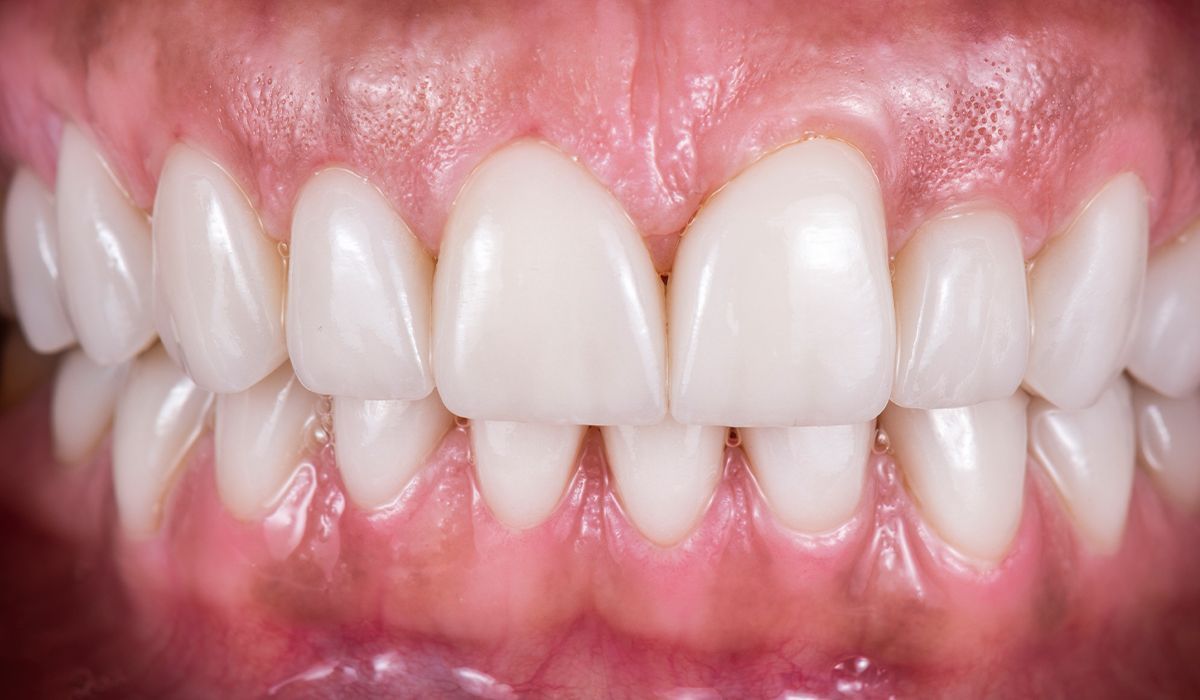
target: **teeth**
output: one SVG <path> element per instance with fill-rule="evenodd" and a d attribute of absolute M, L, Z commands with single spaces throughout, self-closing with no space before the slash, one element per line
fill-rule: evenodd
<path fill-rule="evenodd" d="M 135 536 L 149 536 L 159 529 L 163 501 L 174 481 L 188 451 L 201 432 L 212 403 L 212 395 L 199 389 L 171 360 L 160 346 L 156 346 L 135 360 L 126 386 L 117 403 L 113 424 L 113 481 L 118 510 L 126 532 Z"/>
<path fill-rule="evenodd" d="M 807 533 L 827 532 L 844 524 L 853 516 L 861 498 L 865 473 L 875 429 L 875 421 L 852 425 L 838 426 L 745 428 L 741 430 L 743 444 L 763 494 L 782 523 L 792 529 Z"/>
<path fill-rule="evenodd" d="M 1025 268 L 1018 230 L 1012 220 L 999 212 L 984 210 L 935 219 L 921 228 L 896 257 L 894 287 L 898 335 L 897 377 L 891 400 L 901 406 L 928 409 L 967 406 L 1014 395 L 1025 373 L 1029 344 L 1029 318 Z"/>
<path fill-rule="evenodd" d="M 496 519 L 512 528 L 521 529 L 539 525 L 553 512 L 561 498 L 572 471 L 586 430 L 586 426 L 532 424 L 491 421 L 472 421 L 471 426 L 471 443 L 476 466 L 479 489 Z"/>
<path fill-rule="evenodd" d="M 52 429 L 55 457 L 60 463 L 69 464 L 82 462 L 91 455 L 109 428 L 117 397 L 125 382 L 129 365 L 99 366 L 80 350 L 73 350 L 63 357 L 56 377 L 52 401 Z"/>
<path fill-rule="evenodd" d="M 1159 490 L 1179 507 L 1189 512 L 1195 512 L 1200 506 L 1200 393 L 1184 399 L 1176 399 L 1163 396 L 1148 388 L 1139 385 L 1134 388 L 1133 402 L 1141 460 L 1159 486 Z"/>
<path fill-rule="evenodd" d="M 671 366 L 671 411 L 676 420 L 690 424 L 746 426 L 843 425 L 872 421 L 888 402 L 895 368 L 895 324 L 881 193 L 872 169 L 858 151 L 838 141 L 813 140 L 784 148 L 756 163 L 723 188 L 698 214 L 680 244 L 670 284 Z"/>
<path fill-rule="evenodd" d="M 305 454 L 310 423 L 315 414 L 318 397 L 306 390 L 295 377 L 290 366 L 285 364 L 245 392 L 218 395 L 216 403 L 215 452 L 217 486 L 222 501 L 231 514 L 246 521 L 263 515 L 275 504 Z"/>
<path fill-rule="evenodd" d="M 175 145 L 168 154 L 160 177 L 154 211 L 154 251 L 157 283 L 165 310 L 155 313 L 160 333 L 199 387 L 221 393 L 245 391 L 280 365 L 286 357 L 283 323 L 285 266 L 276 243 L 266 236 L 252 206 L 237 185 L 219 165 L 188 146 Z"/>
<path fill-rule="evenodd" d="M 614 198 L 580 166 L 545 144 L 525 141 L 507 147 L 487 159 L 463 189 L 448 223 L 434 280 L 434 363 L 438 389 L 451 412 L 474 419 L 562 424 L 655 424 L 665 413 L 665 340 L 663 287 L 637 231 Z"/>
<path fill-rule="evenodd" d="M 19 169 L 14 176 L 9 189 L 5 212 L 5 240 L 14 301 L 21 328 L 30 346 L 42 353 L 57 352 L 75 343 L 75 335 L 59 292 L 58 246 L 54 205 L 51 193 L 27 169 Z"/>
<path fill-rule="evenodd" d="M 965 555 L 991 563 L 1001 561 L 1017 532 L 1021 520 L 1026 462 L 1026 411 L 1029 398 L 1019 392 L 1007 398 L 960 408 L 925 410 L 889 406 L 880 419 L 881 425 L 890 437 L 892 446 L 909 486 L 925 517 L 950 545 Z"/>
<path fill-rule="evenodd" d="M 722 472 L 726 430 L 722 427 L 681 425 L 668 417 L 657 425 L 644 427 L 622 426 L 601 428 L 606 454 L 623 507 L 630 520 L 648 539 L 662 546 L 669 546 L 682 540 L 695 526 L 707 508 Z"/>
<path fill-rule="evenodd" d="M 1146 289 L 1137 330 L 1135 334 L 1129 370 L 1138 380 L 1165 395 L 1182 398 L 1200 389 L 1200 222 L 1183 237 L 1157 251 L 1150 259 L 1146 280 Z"/>
<path fill-rule="evenodd" d="M 1119 373 L 1125 363 L 1133 326 L 1141 301 L 1148 246 L 1147 193 L 1138 177 L 1125 173 L 1111 180 L 1088 205 L 1065 233 L 1049 242 L 1028 273 L 1034 330 L 1025 385 L 1055 405 L 1067 409 L 1080 409 L 1092 404 Z"/>
<path fill-rule="evenodd" d="M 1060 410 L 1043 399 L 1035 399 L 1029 407 L 1029 436 L 1031 453 L 1050 476 L 1085 538 L 1102 553 L 1112 553 L 1119 549 L 1130 498 L 1135 462 L 1134 426 L 1129 384 L 1123 377 L 1118 377 L 1090 408 L 1076 410 Z"/>
<path fill-rule="evenodd" d="M 333 398 L 333 422 L 338 467 L 346 490 L 351 499 L 363 508 L 377 508 L 392 502 L 403 490 L 452 425 L 455 419 L 443 406 L 439 395 L 435 392 L 422 399 L 414 401 L 390 400 L 367 400 L 339 397 Z"/>
<path fill-rule="evenodd" d="M 145 214 L 135 207 L 118 184 L 98 152 L 77 129 L 68 124 L 63 130 L 59 160 L 56 198 L 62 282 L 66 305 L 82 348 L 97 363 L 107 365 L 128 361 L 152 342 L 155 336 L 152 313 L 151 243 L 150 226 Z"/>
<path fill-rule="evenodd" d="M 419 399 L 433 390 L 428 348 L 429 342 L 433 262 L 398 215 L 371 184 L 351 172 L 335 168 L 317 174 L 302 191 L 294 211 L 289 274 L 287 329 L 288 348 L 297 377 L 313 392 L 369 399 Z"/>

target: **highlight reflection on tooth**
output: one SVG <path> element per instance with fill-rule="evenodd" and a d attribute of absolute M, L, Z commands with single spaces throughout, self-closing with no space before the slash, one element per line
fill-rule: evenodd
<path fill-rule="evenodd" d="M 690 424 L 741 426 L 845 425 L 873 420 L 888 402 L 895 370 L 895 323 L 882 196 L 871 166 L 856 149 L 835 140 L 817 139 L 786 147 L 755 163 L 714 195 L 692 222 L 679 245 L 669 291 L 671 362 L 671 410 L 675 420 Z"/>
<path fill-rule="evenodd" d="M 1147 387 L 1135 385 L 1133 398 L 1137 437 L 1141 462 L 1149 472 L 1165 497 L 1187 512 L 1194 512 L 1200 508 L 1200 393 L 1181 399 L 1166 397 Z"/>
<path fill-rule="evenodd" d="M 1179 239 L 1162 247 L 1151 256 L 1146 275 L 1146 288 L 1129 365 L 1129 372 L 1140 381 L 1163 394 L 1177 398 L 1186 397 L 1200 389 L 1200 221 Z"/>
<path fill-rule="evenodd" d="M 117 398 L 124 385 L 128 369 L 128 364 L 105 366 L 96 365 L 82 350 L 75 349 L 62 357 L 53 389 L 51 423 L 55 457 L 60 463 L 69 464 L 78 463 L 90 456 L 108 430 Z"/>
<path fill-rule="evenodd" d="M 586 427 L 575 425 L 552 425 L 491 421 L 471 421 L 471 441 L 480 491 L 496 519 L 510 527 L 519 529 L 532 527 L 541 523 L 552 513 L 561 499 L 576 462 Z"/>
<path fill-rule="evenodd" d="M 76 338 L 60 293 L 56 216 L 52 195 L 30 170 L 20 168 L 14 175 L 8 191 L 4 215 L 5 243 L 11 282 L 11 289 L 19 323 L 29 345 L 41 353 L 53 353 L 72 345 Z"/>

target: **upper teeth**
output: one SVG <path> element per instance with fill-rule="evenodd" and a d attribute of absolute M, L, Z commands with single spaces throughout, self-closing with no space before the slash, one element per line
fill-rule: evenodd
<path fill-rule="evenodd" d="M 961 553 L 990 562 L 1002 556 L 1018 529 L 1024 488 L 1026 390 L 1032 393 L 1029 440 L 1087 539 L 1104 550 L 1117 546 L 1130 491 L 1132 408 L 1118 374 L 1131 354 L 1131 372 L 1161 393 L 1190 398 L 1176 406 L 1159 397 L 1138 399 L 1139 429 L 1158 480 L 1182 491 L 1180 502 L 1200 503 L 1200 479 L 1190 476 L 1163 431 L 1177 431 L 1200 385 L 1200 234 L 1156 253 L 1147 272 L 1147 195 L 1138 177 L 1126 173 L 1111 179 L 1026 271 L 1014 220 L 992 205 L 954 209 L 922 225 L 888 271 L 886 222 L 879 183 L 863 154 L 841 141 L 815 139 L 782 148 L 743 172 L 710 200 L 684 234 L 667 292 L 637 231 L 615 198 L 580 165 L 547 144 L 522 140 L 489 156 L 466 183 L 449 218 L 436 265 L 381 193 L 359 175 L 335 167 L 315 174 L 296 201 L 289 254 L 266 234 L 249 199 L 223 167 L 193 148 L 178 144 L 169 152 L 158 184 L 151 245 L 148 218 L 134 208 L 82 132 L 66 129 L 56 200 L 24 169 L 12 182 L 5 218 L 17 313 L 30 343 L 46 352 L 81 343 L 62 370 L 59 387 L 90 399 L 55 403 L 62 457 L 77 460 L 99 440 L 127 362 L 159 332 L 164 346 L 137 360 L 118 413 L 115 470 L 123 518 L 131 531 L 153 530 L 161 500 L 215 393 L 218 491 L 238 517 L 260 516 L 277 499 L 301 456 L 320 393 L 332 395 L 339 463 L 350 498 L 367 507 L 385 505 L 402 490 L 459 414 L 474 420 L 472 443 L 480 492 L 501 521 L 515 528 L 535 525 L 553 513 L 567 486 L 589 425 L 599 425 L 624 512 L 648 537 L 664 545 L 681 540 L 701 518 L 722 474 L 725 426 L 742 427 L 747 455 L 764 495 L 785 525 L 812 533 L 837 528 L 858 510 L 877 416 L 930 524 Z M 165 371 L 168 353 L 191 377 Z M 158 441 L 143 453 L 124 448 L 137 440 Z M 1086 443 L 1114 442 L 1103 455 Z"/>

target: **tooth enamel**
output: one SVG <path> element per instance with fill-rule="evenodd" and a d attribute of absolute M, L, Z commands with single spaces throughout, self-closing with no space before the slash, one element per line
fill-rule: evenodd
<path fill-rule="evenodd" d="M 319 393 L 368 399 L 420 399 L 433 391 L 428 348 L 429 344 L 433 261 L 381 194 L 368 182 L 346 170 L 335 168 L 320 172 L 302 190 L 294 212 L 290 246 L 287 329 L 288 348 L 296 374 L 310 390 Z"/>
<path fill-rule="evenodd" d="M 303 458 L 307 443 L 306 436 L 317 407 L 318 397 L 303 387 L 293 374 L 290 365 L 285 364 L 245 392 L 218 395 L 216 402 L 215 445 L 216 480 L 221 500 L 234 517 L 247 520 L 263 515 L 272 507 Z"/>
<path fill-rule="evenodd" d="M 119 514 L 125 531 L 132 536 L 150 536 L 159 529 L 163 502 L 174 481 L 188 451 L 202 431 L 206 416 L 212 404 L 212 395 L 198 388 L 172 361 L 160 346 L 155 346 L 134 361 L 127 384 L 117 402 L 113 423 L 113 484 Z"/>
<path fill-rule="evenodd" d="M 655 426 L 625 426 L 605 427 L 601 429 L 608 461 L 622 505 L 631 522 L 650 540 L 662 546 L 670 546 L 682 540 L 695 526 L 706 510 L 722 473 L 726 431 L 722 427 L 681 425 L 668 417 Z"/>
<path fill-rule="evenodd" d="M 1134 322 L 1140 305 L 1146 266 L 1148 235 L 1147 193 L 1137 175 L 1123 174 L 1110 181 L 1087 205 L 1065 233 L 1049 241 L 1028 273 L 1033 327 L 1029 365 L 1025 379 L 1026 386 L 1055 405 L 1069 410 L 1090 406 L 1121 371 L 1127 356 Z"/>
<path fill-rule="evenodd" d="M 1031 454 L 1050 476 L 1063 500 L 1085 538 L 1102 553 L 1113 553 L 1120 547 L 1131 493 L 1135 462 L 1134 419 L 1128 382 L 1124 377 L 1118 377 L 1089 408 L 1077 410 L 1059 409 L 1043 399 L 1034 399 L 1029 406 L 1029 437 Z"/>
<path fill-rule="evenodd" d="M 514 529 L 530 528 L 541 523 L 552 514 L 560 500 L 570 477 L 586 430 L 586 426 L 534 424 L 494 421 L 471 421 L 471 441 L 479 489 L 493 514 L 502 523 Z"/>
<path fill-rule="evenodd" d="M 52 400 L 52 430 L 55 458 L 62 464 L 72 464 L 84 461 L 99 444 L 109 427 L 118 395 L 124 384 L 128 368 L 127 364 L 108 366 L 99 366 L 80 350 L 73 350 L 62 358 L 55 381 Z"/>
<path fill-rule="evenodd" d="M 64 300 L 81 347 L 98 364 L 111 365 L 129 360 L 153 341 L 155 334 L 153 323 L 151 273 L 152 248 L 150 225 L 145 214 L 134 205 L 116 181 L 98 152 L 77 129 L 68 124 L 63 130 L 56 188 L 56 208 L 58 225 L 60 265 Z"/>
<path fill-rule="evenodd" d="M 155 314 L 160 334 L 171 344 L 188 373 L 201 388 L 223 394 L 246 390 L 275 370 L 286 358 L 283 318 L 285 267 L 276 242 L 267 237 L 245 194 L 219 165 L 190 147 L 178 144 L 169 151 L 161 173 L 154 209 L 154 261 L 161 302 L 166 309 Z"/>
<path fill-rule="evenodd" d="M 456 414 L 475 419 L 562 424 L 651 424 L 665 415 L 665 340 L 663 287 L 639 235 L 619 204 L 587 171 L 548 145 L 524 140 L 492 155 L 482 164 L 460 194 L 447 226 L 434 281 L 434 364 L 438 389 L 447 407 Z"/>
<path fill-rule="evenodd" d="M 1146 387 L 1135 385 L 1133 399 L 1137 435 L 1141 462 L 1147 469 L 1163 494 L 1180 508 L 1188 512 L 1194 512 L 1200 508 L 1200 413 L 1200 394 L 1195 394 L 1183 399 L 1165 397 Z"/>
<path fill-rule="evenodd" d="M 904 407 L 928 409 L 968 406 L 1014 395 L 1025 373 L 1029 346 L 1029 318 L 1025 268 L 1019 233 L 1014 222 L 999 211 L 981 210 L 939 218 L 925 224 L 896 256 L 893 284 L 897 319 L 898 347 L 897 375 L 891 401 Z"/>
<path fill-rule="evenodd" d="M 970 557 L 990 563 L 999 562 L 1008 551 L 1021 521 L 1027 456 L 1027 395 L 1018 392 L 1010 397 L 960 408 L 925 410 L 889 406 L 880 419 L 909 487 L 925 518 L 952 547 Z"/>
<path fill-rule="evenodd" d="M 364 400 L 342 397 L 333 398 L 333 422 L 338 467 L 346 490 L 351 499 L 361 507 L 369 509 L 383 506 L 393 501 L 404 489 L 453 424 L 455 417 L 445 409 L 437 392 L 416 401 L 390 400 Z"/>
<path fill-rule="evenodd" d="M 886 230 L 880 188 L 870 165 L 857 150 L 841 142 L 819 139 L 788 146 L 754 164 L 717 193 L 697 215 L 682 239 L 672 274 L 669 295 L 671 339 L 671 411 L 676 420 L 689 424 L 748 426 L 841 425 L 872 421 L 888 402 L 895 369 L 895 321 L 887 256 Z"/>
<path fill-rule="evenodd" d="M 861 499 L 865 473 L 875 429 L 875 421 L 852 425 L 838 426 L 741 428 L 742 443 L 758 483 L 777 518 L 790 529 L 807 533 L 821 533 L 836 529 L 852 517 Z"/>
<path fill-rule="evenodd" d="M 1163 247 L 1150 257 L 1146 278 L 1146 288 L 1129 365 L 1129 372 L 1141 382 L 1168 396 L 1179 398 L 1185 397 L 1200 389 L 1200 223 L 1196 223 L 1182 238 Z"/>
<path fill-rule="evenodd" d="M 5 243 L 11 279 L 13 299 L 21 328 L 30 346 L 42 353 L 56 352 L 74 344 L 75 335 L 60 295 L 56 223 L 56 216 L 51 193 L 27 170 L 22 168 L 15 173 L 9 188 L 5 210 Z"/>

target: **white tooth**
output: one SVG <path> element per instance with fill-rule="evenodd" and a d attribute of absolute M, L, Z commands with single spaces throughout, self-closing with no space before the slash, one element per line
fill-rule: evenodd
<path fill-rule="evenodd" d="M 721 427 L 680 425 L 669 417 L 654 426 L 618 426 L 601 428 L 606 454 L 622 504 L 629 519 L 649 539 L 663 547 L 678 543 L 694 528 L 705 512 L 721 476 L 727 430 Z"/>
<path fill-rule="evenodd" d="M 435 392 L 424 398 L 414 401 L 392 400 L 367 400 L 339 397 L 333 398 L 333 420 L 337 462 L 346 491 L 354 502 L 364 508 L 376 508 L 390 503 L 401 493 L 453 424 L 455 418 L 443 406 L 439 395 Z"/>
<path fill-rule="evenodd" d="M 663 286 L 638 233 L 614 197 L 581 167 L 547 144 L 523 141 L 497 152 L 484 161 L 460 194 L 448 223 L 435 276 L 433 357 L 438 389 L 450 411 L 474 419 L 563 424 L 650 424 L 665 415 L 665 339 Z"/>
<path fill-rule="evenodd" d="M 1163 247 L 1151 256 L 1146 277 L 1146 288 L 1129 366 L 1130 373 L 1143 383 L 1168 396 L 1182 398 L 1200 389 L 1200 223 L 1197 223 L 1181 238 Z"/>
<path fill-rule="evenodd" d="M 4 219 L 6 248 L 11 280 L 11 288 L 20 326 L 30 346 L 42 353 L 56 352 L 74 344 L 75 335 L 60 295 L 56 223 L 56 217 L 51 192 L 30 172 L 23 168 L 16 172 L 9 187 Z"/>
<path fill-rule="evenodd" d="M 1008 551 L 1021 522 L 1027 454 L 1027 395 L 1019 391 L 1010 397 L 959 408 L 924 410 L 889 406 L 879 420 L 887 434 L 906 481 L 925 518 L 951 546 L 967 556 L 990 563 L 999 562 Z"/>
<path fill-rule="evenodd" d="M 870 165 L 857 150 L 839 141 L 816 139 L 784 148 L 756 163 L 725 186 L 702 208 L 682 239 L 672 274 L 669 295 L 671 339 L 671 411 L 676 420 L 689 424 L 748 426 L 840 425 L 872 421 L 886 405 L 895 372 L 895 321 L 888 263 L 885 222 L 880 188 Z"/>
<path fill-rule="evenodd" d="M 55 457 L 60 463 L 69 464 L 82 462 L 91 455 L 109 428 L 117 398 L 125 382 L 129 365 L 99 366 L 80 350 L 73 350 L 62 358 L 54 385 L 52 401 L 52 429 Z"/>
<path fill-rule="evenodd" d="M 1146 387 L 1135 385 L 1133 398 L 1137 437 L 1142 464 L 1147 468 L 1163 494 L 1180 508 L 1190 512 L 1200 509 L 1200 393 L 1181 399 L 1166 397 Z"/>
<path fill-rule="evenodd" d="M 203 429 L 206 416 L 212 405 L 212 395 L 198 388 L 171 360 L 160 346 L 155 346 L 134 361 L 127 385 L 117 402 L 113 425 L 113 485 L 119 514 L 125 531 L 132 536 L 150 536 L 159 529 L 163 503 L 183 463 L 185 456 Z"/>
<path fill-rule="evenodd" d="M 1043 399 L 1033 399 L 1029 409 L 1029 440 L 1032 457 L 1046 470 L 1086 540 L 1103 553 L 1114 553 L 1120 546 L 1130 498 L 1135 464 L 1134 420 L 1129 383 L 1124 377 L 1117 377 L 1091 407 L 1078 410 L 1059 409 Z"/>
<path fill-rule="evenodd" d="M 938 218 L 922 226 L 896 257 L 893 282 L 897 320 L 898 346 L 897 375 L 891 401 L 902 406 L 927 409 L 966 406 L 1012 396 L 1020 385 L 1026 369 L 1029 346 L 1029 316 L 1025 268 L 1018 228 L 1008 216 L 993 210 L 979 210 Z"/>
<path fill-rule="evenodd" d="M 285 266 L 276 242 L 266 236 L 256 213 L 234 180 L 216 163 L 188 146 L 176 145 L 168 152 L 159 181 L 154 210 L 154 265 L 165 311 L 155 314 L 166 343 L 173 343 L 184 367 L 199 386 L 213 392 L 230 393 L 246 390 L 275 370 L 286 358 L 283 318 Z"/>
<path fill-rule="evenodd" d="M 534 424 L 494 421 L 471 421 L 471 441 L 479 489 L 492 512 L 499 521 L 510 527 L 520 529 L 532 527 L 541 523 L 552 514 L 561 498 L 571 475 L 586 430 L 586 426 Z"/>
<path fill-rule="evenodd" d="M 296 374 L 310 390 L 320 393 L 369 399 L 418 399 L 426 396 L 434 389 L 428 351 L 429 344 L 433 262 L 400 217 L 371 183 L 348 171 L 334 167 L 320 172 L 303 188 L 295 208 L 290 246 L 287 329 L 288 348 Z"/>
<path fill-rule="evenodd" d="M 318 397 L 305 389 L 295 377 L 289 365 L 285 364 L 245 392 L 218 395 L 216 402 L 215 445 L 216 479 L 221 500 L 234 517 L 247 520 L 262 516 L 275 504 L 307 450 L 307 436 L 316 412 Z"/>
<path fill-rule="evenodd" d="M 1050 241 L 1035 261 L 1029 275 L 1033 335 L 1025 385 L 1060 408 L 1077 409 L 1092 405 L 1124 366 L 1142 294 L 1148 246 L 1147 193 L 1138 176 L 1126 173 L 1111 180 L 1086 206 L 1066 232 Z"/>
<path fill-rule="evenodd" d="M 758 483 L 777 518 L 789 528 L 806 533 L 819 533 L 834 530 L 851 519 L 861 499 L 865 474 L 875 430 L 875 421 L 852 425 L 834 426 L 741 428 L 742 443 Z"/>
<path fill-rule="evenodd" d="M 155 336 L 152 313 L 151 232 L 147 216 L 130 201 L 93 145 L 69 123 L 63 130 L 58 167 L 56 198 L 61 276 L 65 302 L 81 346 L 95 362 L 106 365 L 128 361 L 153 341 Z"/>

